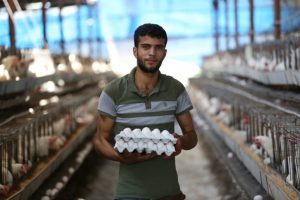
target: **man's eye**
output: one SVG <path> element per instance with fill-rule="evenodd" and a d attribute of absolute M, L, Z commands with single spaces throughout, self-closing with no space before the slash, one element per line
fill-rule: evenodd
<path fill-rule="evenodd" d="M 147 49 L 151 48 L 150 47 L 150 45 L 142 45 L 142 48 Z"/>
<path fill-rule="evenodd" d="M 164 50 L 164 46 L 157 46 L 156 49 L 157 50 L 161 51 Z"/>

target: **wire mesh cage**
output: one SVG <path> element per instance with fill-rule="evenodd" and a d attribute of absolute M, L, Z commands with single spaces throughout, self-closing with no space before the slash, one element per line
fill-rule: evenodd
<path fill-rule="evenodd" d="M 284 131 L 286 135 L 286 140 L 285 140 L 287 145 L 286 150 L 286 154 L 283 160 L 282 167 L 283 168 L 285 173 L 284 174 L 288 183 L 294 186 L 298 189 L 300 188 L 300 136 L 300 126 L 290 126 L 284 128 Z"/>

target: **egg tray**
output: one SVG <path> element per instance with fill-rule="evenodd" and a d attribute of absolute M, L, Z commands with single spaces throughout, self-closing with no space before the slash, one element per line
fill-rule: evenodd
<path fill-rule="evenodd" d="M 171 134 L 166 130 L 160 131 L 159 129 L 155 129 L 151 131 L 148 127 L 142 129 L 137 129 L 131 130 L 130 128 L 126 128 L 114 137 L 116 142 L 114 147 L 119 153 L 123 153 L 126 149 L 129 152 L 133 152 L 135 151 L 141 153 L 145 152 L 145 153 L 149 154 L 153 152 L 159 155 L 165 154 L 169 156 L 176 151 L 174 146 L 176 143 L 177 139 Z"/>

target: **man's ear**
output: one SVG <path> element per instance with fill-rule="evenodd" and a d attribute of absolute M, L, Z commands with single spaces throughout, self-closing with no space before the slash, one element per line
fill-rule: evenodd
<path fill-rule="evenodd" d="M 133 53 L 136 58 L 137 58 L 137 48 L 135 47 L 133 47 Z"/>

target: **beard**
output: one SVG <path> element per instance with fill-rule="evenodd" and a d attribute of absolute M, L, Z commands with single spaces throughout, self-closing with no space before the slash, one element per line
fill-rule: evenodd
<path fill-rule="evenodd" d="M 156 66 L 152 67 L 146 67 L 142 60 L 138 58 L 137 60 L 137 64 L 138 66 L 143 72 L 148 73 L 154 74 L 155 73 L 158 71 L 161 65 L 163 60 L 159 61 Z"/>

